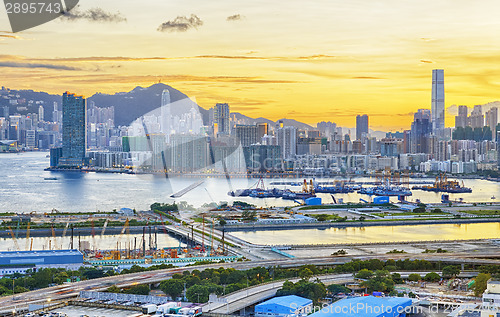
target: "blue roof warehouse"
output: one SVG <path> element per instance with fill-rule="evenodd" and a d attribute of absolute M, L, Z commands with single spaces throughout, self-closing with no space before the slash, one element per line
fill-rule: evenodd
<path fill-rule="evenodd" d="M 344 299 L 336 302 L 310 315 L 309 317 L 338 317 L 342 316 L 371 317 L 404 317 L 409 310 L 412 304 L 412 300 L 408 298 L 388 297 L 382 297 L 364 296 Z"/>
<path fill-rule="evenodd" d="M 42 251 L 12 251 L 0 252 L 0 276 L 2 276 L 16 273 L 25 274 L 28 269 L 35 270 L 43 268 L 62 268 L 75 270 L 79 268 L 83 265 L 83 254 L 78 250 L 46 250 Z"/>
<path fill-rule="evenodd" d="M 293 295 L 286 296 L 276 297 L 259 304 L 255 306 L 255 316 L 261 317 L 290 316 L 297 316 L 302 314 L 311 312 L 313 303 L 312 300 Z"/>

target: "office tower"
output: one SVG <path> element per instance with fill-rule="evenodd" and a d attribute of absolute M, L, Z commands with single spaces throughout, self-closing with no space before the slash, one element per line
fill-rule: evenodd
<path fill-rule="evenodd" d="M 269 124 L 267 123 L 258 123 L 257 126 L 257 136 L 259 140 L 265 135 L 269 135 Z"/>
<path fill-rule="evenodd" d="M 69 92 L 65 92 L 62 99 L 63 109 L 63 139 L 62 156 L 59 160 L 59 166 L 81 167 L 84 163 L 86 154 L 86 99 L 82 96 L 77 96 Z"/>
<path fill-rule="evenodd" d="M 45 121 L 44 120 L 44 109 L 42 105 L 40 105 L 38 111 L 38 120 L 41 122 Z"/>
<path fill-rule="evenodd" d="M 161 132 L 165 134 L 170 134 L 171 130 L 171 117 L 170 104 L 171 100 L 170 99 L 170 95 L 169 91 L 166 89 L 162 91 L 161 102 L 161 117 L 160 122 L 161 128 Z"/>
<path fill-rule="evenodd" d="M 217 103 L 213 109 L 214 109 L 213 113 L 214 117 L 213 124 L 214 122 L 214 134 L 217 135 L 222 134 L 229 135 L 230 133 L 230 116 L 229 105 L 226 103 Z"/>
<path fill-rule="evenodd" d="M 427 153 L 428 149 L 427 143 L 428 137 L 432 132 L 431 112 L 426 109 L 419 109 L 417 113 L 414 114 L 414 120 L 411 126 L 411 153 Z"/>
<path fill-rule="evenodd" d="M 366 138 L 367 135 L 368 136 L 369 125 L 368 121 L 368 117 L 365 113 L 365 115 L 357 115 L 356 118 L 356 139 L 360 141 L 363 135 L 364 133 Z"/>
<path fill-rule="evenodd" d="M 498 108 L 496 107 L 494 107 L 487 111 L 485 115 L 486 119 L 486 126 L 490 127 L 491 130 L 493 135 L 493 140 L 495 140 L 496 132 L 496 127 L 498 123 Z"/>
<path fill-rule="evenodd" d="M 473 110 L 472 110 L 471 114 L 468 119 L 468 123 L 467 125 L 472 127 L 473 129 L 476 128 L 482 128 L 484 125 L 484 116 L 482 112 L 482 106 L 480 105 L 475 105 Z"/>
<path fill-rule="evenodd" d="M 282 155 L 283 159 L 289 159 L 296 155 L 297 143 L 297 129 L 292 126 L 286 126 L 278 129 L 278 145 L 281 146 Z"/>
<path fill-rule="evenodd" d="M 463 129 L 466 125 L 467 127 L 468 110 L 467 106 L 463 105 L 459 105 L 461 106 L 458 106 L 458 116 L 455 117 L 455 128 L 462 127 Z"/>
<path fill-rule="evenodd" d="M 445 103 L 444 80 L 444 70 L 440 69 L 434 69 L 432 72 L 432 101 L 431 105 L 432 117 L 432 131 L 435 135 L 439 135 L 445 127 Z"/>
<path fill-rule="evenodd" d="M 258 137 L 258 127 L 255 125 L 236 125 L 235 129 L 236 135 L 241 145 L 241 146 L 246 147 L 257 143 L 261 139 L 259 138 Z"/>

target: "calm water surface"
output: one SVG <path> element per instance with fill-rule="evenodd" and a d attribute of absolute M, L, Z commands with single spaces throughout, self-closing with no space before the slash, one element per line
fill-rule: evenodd
<path fill-rule="evenodd" d="M 46 151 L 15 154 L 0 154 L 0 209 L 4 212 L 10 211 L 15 212 L 46 212 L 55 209 L 68 212 L 89 211 L 109 211 L 125 207 L 145 210 L 154 202 L 174 202 L 169 196 L 197 181 L 197 179 L 176 177 L 167 179 L 163 176 L 67 172 L 51 172 L 42 170 L 50 164 Z M 204 203 L 226 201 L 230 202 L 235 199 L 226 194 L 232 189 L 248 188 L 256 183 L 258 179 L 233 178 L 229 181 L 223 178 L 206 178 L 203 184 L 176 200 L 184 200 L 198 208 Z M 450 194 L 451 199 L 463 198 L 467 202 L 500 201 L 500 184 L 483 180 L 464 180 L 465 185 L 474 189 L 472 194 Z M 243 197 L 235 198 L 260 206 L 285 206 L 294 205 L 294 202 L 275 198 L 261 199 Z M 414 191 L 410 201 L 418 198 L 427 203 L 440 202 L 440 194 L 420 191 Z M 349 194 L 335 194 L 336 199 L 343 198 L 345 202 L 359 202 L 360 197 L 368 200 L 368 196 L 351 193 Z M 333 200 L 329 194 L 319 194 L 325 204 Z M 58 180 L 43 180 L 48 177 L 56 177 Z M 265 179 L 266 186 L 274 179 Z M 357 180 L 373 181 L 373 179 L 362 178 Z M 321 182 L 333 179 L 316 179 Z M 299 187 L 290 187 L 294 190 L 299 190 Z M 497 198 L 492 200 L 492 195 Z"/>

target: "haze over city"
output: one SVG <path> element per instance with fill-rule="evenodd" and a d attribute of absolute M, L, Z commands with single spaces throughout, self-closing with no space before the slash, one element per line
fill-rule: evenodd
<path fill-rule="evenodd" d="M 0 67 L 4 86 L 14 89 L 30 89 L 59 94 L 67 90 L 89 96 L 96 92 L 111 93 L 130 90 L 139 85 L 146 87 L 160 81 L 174 87 L 195 98 L 206 110 L 218 102 L 228 102 L 234 111 L 253 117 L 263 116 L 275 120 L 285 117 L 312 124 L 327 119 L 343 126 L 354 127 L 356 114 L 367 113 L 373 130 L 394 130 L 408 128 L 418 108 L 430 109 L 431 69 L 445 69 L 446 83 L 446 106 L 485 104 L 499 99 L 496 81 L 500 23 L 496 14 L 500 5 L 495 1 L 482 1 L 478 4 L 467 1 L 385 1 L 373 2 L 359 1 L 311 1 L 305 6 L 302 1 L 241 3 L 229 1 L 208 4 L 200 1 L 167 2 L 149 1 L 139 3 L 130 1 L 85 1 L 70 15 L 21 33 L 12 34 L 4 10 L 0 22 Z M 456 106 L 447 111 L 446 126 L 453 126 Z"/>

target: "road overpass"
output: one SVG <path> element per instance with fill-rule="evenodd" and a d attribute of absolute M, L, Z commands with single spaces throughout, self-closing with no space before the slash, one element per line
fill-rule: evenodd
<path fill-rule="evenodd" d="M 277 291 L 283 287 L 284 280 L 280 280 L 247 288 L 243 290 L 237 291 L 217 299 L 217 301 L 208 303 L 203 306 L 203 313 L 230 314 L 243 309 L 249 306 L 260 302 L 271 297 L 275 296 Z M 354 281 L 352 274 L 330 274 L 328 275 L 323 275 L 312 277 L 311 280 L 315 280 L 317 278 L 325 284 L 342 284 L 352 282 Z M 294 279 L 290 279 L 290 281 L 295 283 L 299 281 L 299 277 Z"/>

